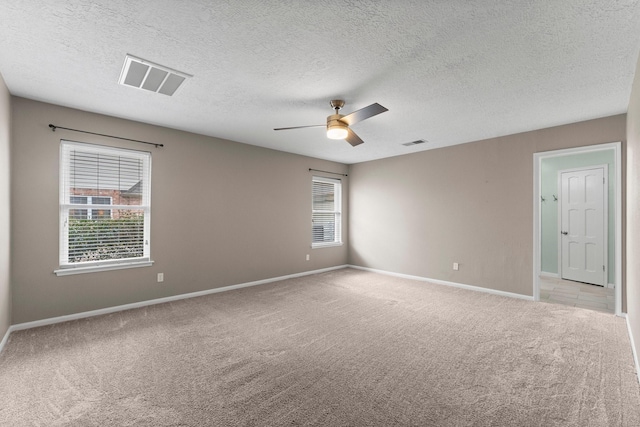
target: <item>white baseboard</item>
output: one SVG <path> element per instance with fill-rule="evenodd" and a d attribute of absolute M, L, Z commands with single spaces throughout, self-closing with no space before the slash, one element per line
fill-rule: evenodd
<path fill-rule="evenodd" d="M 640 365 L 637 352 L 636 351 L 635 343 L 631 327 L 629 321 L 628 314 L 622 312 L 622 315 L 626 321 L 628 332 L 629 337 L 633 355 L 637 378 L 640 384 Z"/>
<path fill-rule="evenodd" d="M 558 273 L 553 273 L 541 271 L 540 274 L 541 277 L 558 278 L 560 277 Z"/>
<path fill-rule="evenodd" d="M 429 282 L 431 283 L 459 288 L 502 296 L 532 301 L 534 300 L 533 296 L 530 296 L 497 290 L 476 286 L 428 278 L 420 276 L 416 276 L 398 273 L 353 265 L 347 265 L 351 268 L 363 270 L 397 277 Z"/>
<path fill-rule="evenodd" d="M 3 349 L 9 338 L 9 336 L 12 331 L 12 327 L 10 326 L 6 332 L 4 336 L 0 342 L 0 353 L 1 353 Z"/>
<path fill-rule="evenodd" d="M 56 317 L 12 325 L 0 345 L 0 351 L 10 333 L 10 332 L 38 327 L 75 320 L 117 312 L 153 305 L 176 301 L 191 298 L 248 287 L 260 285 L 288 279 L 306 276 L 349 267 L 345 265 L 338 266 L 282 276 L 250 282 L 184 294 L 133 303 L 117 306 Z"/>

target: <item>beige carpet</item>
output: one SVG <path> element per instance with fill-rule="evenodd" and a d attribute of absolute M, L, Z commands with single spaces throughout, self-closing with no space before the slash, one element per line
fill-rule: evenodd
<path fill-rule="evenodd" d="M 640 426 L 640 395 L 624 319 L 580 308 L 530 302 L 347 269 L 255 287 L 13 333 L 0 359 L 0 426 L 296 426 Z"/>

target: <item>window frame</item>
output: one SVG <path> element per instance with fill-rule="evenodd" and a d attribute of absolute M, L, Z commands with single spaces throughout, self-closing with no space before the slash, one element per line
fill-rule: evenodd
<path fill-rule="evenodd" d="M 151 186 L 151 152 L 66 140 L 60 140 L 59 213 L 59 268 L 53 272 L 59 276 L 129 268 L 144 267 L 153 265 L 150 252 Z M 75 209 L 109 209 L 111 219 L 115 210 L 134 210 L 143 212 L 143 253 L 141 257 L 136 257 L 76 262 L 69 262 L 69 222 L 70 212 Z M 146 183 L 142 188 L 140 205 L 125 205 L 113 204 L 113 198 L 109 196 L 91 196 L 80 194 L 71 195 L 69 190 L 70 186 L 70 152 L 75 149 L 84 152 L 140 159 L 142 163 L 142 181 Z M 88 202 L 90 197 L 105 197 L 110 199 L 110 204 L 87 204 L 71 203 L 71 196 L 86 197 Z M 87 211 L 89 220 L 91 215 Z"/>
<path fill-rule="evenodd" d="M 311 247 L 313 248 L 334 247 L 343 245 L 342 234 L 342 180 L 338 179 L 318 176 L 312 176 L 311 195 Z M 314 234 L 313 230 L 314 224 L 314 215 L 315 213 L 334 214 L 334 241 L 314 241 Z M 334 210 L 314 209 L 314 199 L 313 201 L 314 192 L 313 188 L 315 182 L 329 183 L 334 185 Z"/>

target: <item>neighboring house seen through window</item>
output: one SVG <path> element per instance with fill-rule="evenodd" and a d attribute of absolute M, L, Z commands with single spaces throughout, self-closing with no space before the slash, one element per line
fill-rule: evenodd
<path fill-rule="evenodd" d="M 342 244 L 341 235 L 341 180 L 320 177 L 312 177 L 312 247 L 334 246 Z"/>
<path fill-rule="evenodd" d="M 107 219 L 111 218 L 111 209 L 98 208 L 96 209 L 76 209 L 70 210 L 69 216 L 74 219 Z M 111 205 L 112 197 L 88 196 L 70 196 L 70 204 L 103 205 Z"/>
<path fill-rule="evenodd" d="M 96 271 L 151 263 L 149 251 L 150 245 L 150 183 L 151 153 L 89 144 L 61 141 L 60 172 L 60 268 L 55 274 L 72 274 L 72 270 L 80 267 L 82 271 Z"/>

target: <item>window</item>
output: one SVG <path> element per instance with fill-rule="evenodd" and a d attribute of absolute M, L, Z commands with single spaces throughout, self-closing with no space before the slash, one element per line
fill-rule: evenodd
<path fill-rule="evenodd" d="M 312 182 L 312 247 L 333 246 L 342 244 L 341 233 L 341 181 L 339 180 L 320 177 L 313 177 Z"/>
<path fill-rule="evenodd" d="M 56 271 L 57 275 L 150 265 L 150 184 L 151 158 L 150 153 L 74 142 L 61 141 L 60 168 L 60 269 Z"/>

